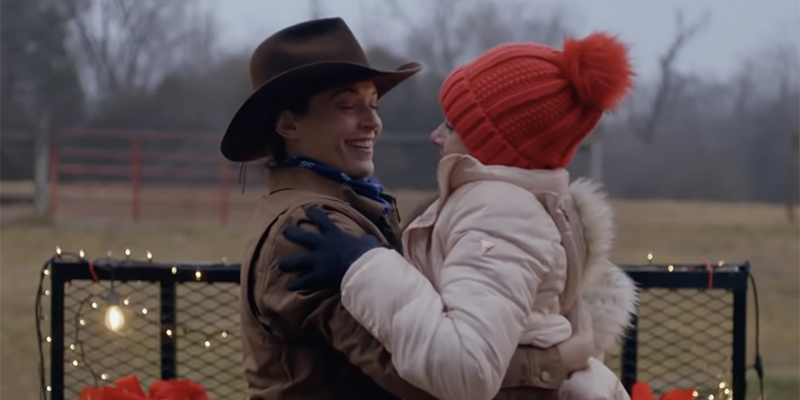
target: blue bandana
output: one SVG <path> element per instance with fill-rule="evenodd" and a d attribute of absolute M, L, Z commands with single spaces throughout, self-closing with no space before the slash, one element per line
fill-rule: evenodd
<path fill-rule="evenodd" d="M 292 157 L 280 164 L 278 168 L 297 167 L 308 169 L 328 179 L 345 184 L 358 194 L 362 196 L 378 202 L 384 206 L 384 215 L 388 215 L 392 208 L 391 203 L 383 197 L 384 188 L 373 175 L 363 179 L 356 179 L 337 169 L 326 165 L 313 159 L 305 157 Z"/>

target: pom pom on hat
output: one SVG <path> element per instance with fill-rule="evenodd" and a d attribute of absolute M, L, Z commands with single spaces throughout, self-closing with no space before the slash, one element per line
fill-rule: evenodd
<path fill-rule="evenodd" d="M 633 84 L 633 73 L 628 56 L 627 46 L 607 33 L 598 32 L 581 39 L 565 39 L 563 52 L 565 72 L 572 84 L 580 102 L 594 108 L 603 110 L 614 109 L 625 96 Z"/>

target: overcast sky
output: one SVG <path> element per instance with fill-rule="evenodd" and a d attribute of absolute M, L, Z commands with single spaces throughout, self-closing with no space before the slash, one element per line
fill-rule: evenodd
<path fill-rule="evenodd" d="M 537 0 L 539 4 L 550 6 L 560 2 L 568 11 L 569 24 L 579 35 L 600 29 L 617 33 L 632 46 L 632 53 L 638 72 L 644 77 L 653 77 L 657 71 L 657 58 L 666 48 L 674 36 L 675 29 L 674 14 L 676 9 L 682 8 L 689 22 L 696 19 L 706 10 L 712 14 L 710 25 L 685 49 L 677 63 L 678 68 L 708 76 L 725 77 L 736 71 L 743 58 L 756 53 L 770 42 L 783 40 L 795 43 L 800 42 L 800 0 L 661 0 L 653 1 L 631 0 Z M 246 49 L 250 51 L 264 38 L 281 28 L 309 18 L 309 2 L 305 0 L 208 0 L 218 19 L 223 46 L 232 49 Z M 321 0 L 323 16 L 342 16 L 361 40 L 366 42 L 370 25 L 369 10 L 375 10 L 379 2 L 400 0 Z M 389 20 L 381 22 L 379 42 L 386 43 L 402 37 L 404 27 Z M 403 7 L 412 15 L 424 11 L 432 0 L 402 0 Z M 495 0 L 496 5 L 504 0 Z"/>

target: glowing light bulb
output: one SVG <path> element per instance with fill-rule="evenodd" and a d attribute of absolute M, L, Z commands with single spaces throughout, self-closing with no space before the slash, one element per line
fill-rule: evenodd
<path fill-rule="evenodd" d="M 148 250 L 146 253 L 146 257 L 149 262 L 152 262 L 153 257 L 152 253 Z"/>
<path fill-rule="evenodd" d="M 125 249 L 125 254 L 126 258 L 129 258 L 131 254 L 131 250 L 128 248 Z"/>
<path fill-rule="evenodd" d="M 119 304 L 119 297 L 116 292 L 112 290 L 109 294 L 108 301 L 109 304 L 106 310 L 104 321 L 106 328 L 115 333 L 121 333 L 124 329 L 126 325 L 126 319 L 122 308 Z"/>
<path fill-rule="evenodd" d="M 61 248 L 59 247 L 61 246 L 56 246 L 56 254 L 59 256 L 61 256 L 62 252 Z"/>
<path fill-rule="evenodd" d="M 80 249 L 79 251 L 79 255 L 80 259 L 83 259 L 85 257 L 85 253 L 83 249 Z"/>

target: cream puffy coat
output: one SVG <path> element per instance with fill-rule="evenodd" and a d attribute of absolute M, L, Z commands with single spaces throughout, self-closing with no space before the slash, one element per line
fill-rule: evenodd
<path fill-rule="evenodd" d="M 452 155 L 442 159 L 438 170 L 439 200 L 412 222 L 403 234 L 404 255 L 385 248 L 371 250 L 353 264 L 342 281 L 342 301 L 346 309 L 388 349 L 400 377 L 441 399 L 490 400 L 499 390 L 512 355 L 520 343 L 548 348 L 571 337 L 571 326 L 563 315 L 581 295 L 591 314 L 598 358 L 622 336 L 635 309 L 636 288 L 624 272 L 607 260 L 614 234 L 610 206 L 595 185 L 583 180 L 570 185 L 566 170 L 528 170 L 498 166 L 485 166 L 470 156 Z M 594 393 L 597 387 L 609 388 L 609 394 L 599 393 L 596 399 L 619 398 L 620 385 L 613 375 L 591 374 L 598 366 L 596 360 L 585 373 L 594 377 L 564 384 L 574 392 Z"/>

